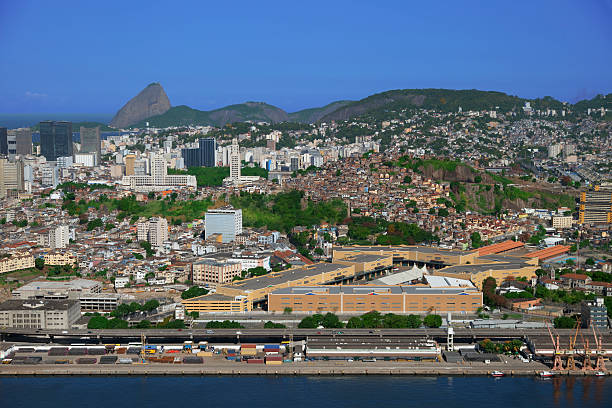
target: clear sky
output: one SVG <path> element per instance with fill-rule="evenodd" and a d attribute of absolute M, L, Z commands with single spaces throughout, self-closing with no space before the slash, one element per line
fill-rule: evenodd
<path fill-rule="evenodd" d="M 247 1 L 122 1 L 0 0 L 0 113 L 70 112 L 113 113 L 150 82 L 161 82 L 173 105 L 185 104 L 202 110 L 251 100 L 268 102 L 289 111 L 322 105 L 338 99 L 357 99 L 389 89 L 433 87 L 437 88 L 497 90 L 524 97 L 552 96 L 570 101 L 612 91 L 612 0 L 402 1 L 369 0 Z"/>

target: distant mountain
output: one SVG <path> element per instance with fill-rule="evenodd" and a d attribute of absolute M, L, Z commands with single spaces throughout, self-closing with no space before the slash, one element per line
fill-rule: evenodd
<path fill-rule="evenodd" d="M 117 113 L 110 123 L 110 126 L 116 128 L 124 128 L 151 117 L 163 114 L 171 108 L 170 102 L 162 86 L 158 83 L 151 83 L 137 95 L 125 104 Z"/>
<path fill-rule="evenodd" d="M 220 127 L 228 123 L 251 121 L 262 121 L 274 123 L 289 121 L 289 116 L 285 111 L 277 107 L 261 102 L 247 102 L 242 104 L 237 104 L 210 111 L 202 111 L 183 105 L 171 108 L 163 114 L 148 118 L 147 120 L 152 127 L 162 127 L 186 125 L 216 126 Z M 134 124 L 140 127 L 144 126 L 144 120 Z"/>
<path fill-rule="evenodd" d="M 353 102 L 355 102 L 354 101 L 347 100 L 333 102 L 325 106 L 317 108 L 312 108 L 306 109 L 291 113 L 289 113 L 289 120 L 293 122 L 306 123 L 314 123 L 318 121 L 323 117 Z"/>
<path fill-rule="evenodd" d="M 521 108 L 527 100 L 500 92 L 472 90 L 422 89 L 406 89 L 404 90 L 393 90 L 369 96 L 361 100 L 353 102 L 324 116 L 320 120 L 324 122 L 334 120 L 345 120 L 381 109 L 391 110 L 414 107 L 447 111 L 457 111 L 460 106 L 465 110 L 495 109 L 497 107 L 503 111 Z M 561 105 L 562 103 L 556 100 L 545 98 L 541 100 L 540 105 Z"/>

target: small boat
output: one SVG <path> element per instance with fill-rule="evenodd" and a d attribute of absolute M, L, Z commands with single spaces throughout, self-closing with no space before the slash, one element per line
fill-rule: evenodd
<path fill-rule="evenodd" d="M 494 377 L 502 377 L 506 375 L 503 372 L 499 371 L 493 371 L 492 373 L 491 371 L 491 376 Z"/>
<path fill-rule="evenodd" d="M 600 377 L 606 376 L 607 375 L 606 372 L 602 371 L 597 371 L 596 373 L 595 371 L 595 376 Z"/>
<path fill-rule="evenodd" d="M 541 378 L 549 378 L 554 377 L 555 374 L 553 372 L 549 371 L 542 371 L 538 373 Z"/>

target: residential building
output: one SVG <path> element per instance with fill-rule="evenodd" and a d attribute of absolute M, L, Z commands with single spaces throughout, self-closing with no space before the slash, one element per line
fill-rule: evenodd
<path fill-rule="evenodd" d="M 32 254 L 26 253 L 15 253 L 10 256 L 6 257 L 0 258 L 0 273 L 7 273 L 19 270 L 33 268 L 35 267 L 35 260 Z"/>
<path fill-rule="evenodd" d="M 40 136 L 41 154 L 49 161 L 55 161 L 60 157 L 73 156 L 72 127 L 72 123 L 64 121 L 44 121 L 40 123 Z"/>
<path fill-rule="evenodd" d="M 239 261 L 228 259 L 223 260 L 215 259 L 203 259 L 192 264 L 192 277 L 194 284 L 210 286 L 215 287 L 220 284 L 224 284 L 231 283 L 234 277 L 241 275 L 242 265 Z"/>
<path fill-rule="evenodd" d="M 225 243 L 234 241 L 239 234 L 242 233 L 242 209 L 234 209 L 230 206 L 207 211 L 205 215 L 205 239 L 207 239 L 214 234 L 220 234 L 222 238 L 221 242 Z"/>
<path fill-rule="evenodd" d="M 599 329 L 608 329 L 608 322 L 607 309 L 604 302 L 603 298 L 599 297 L 592 301 L 583 301 L 582 304 L 581 322 L 583 327 L 586 328 L 593 326 Z"/>
<path fill-rule="evenodd" d="M 70 228 L 66 225 L 62 225 L 57 227 L 50 230 L 48 236 L 49 247 L 53 249 L 63 249 L 67 247 L 69 243 L 70 237 Z"/>
<path fill-rule="evenodd" d="M 42 177 L 41 182 L 42 186 L 56 188 L 59 183 L 59 171 L 57 167 L 48 165 L 42 168 Z"/>
<path fill-rule="evenodd" d="M 612 224 L 612 189 L 596 186 L 593 191 L 588 191 L 580 193 L 580 202 L 579 206 L 580 210 L 579 215 L 579 220 L 580 224 Z"/>
<path fill-rule="evenodd" d="M 570 228 L 572 227 L 573 217 L 571 216 L 553 216 L 552 219 L 552 227 L 556 229 L 563 229 Z"/>
<path fill-rule="evenodd" d="M 54 252 L 50 253 L 44 254 L 45 265 L 55 265 L 59 266 L 66 265 L 72 266 L 73 265 L 78 265 L 78 258 L 71 253 L 67 252 Z"/>
<path fill-rule="evenodd" d="M 120 295 L 113 293 L 99 293 L 95 294 L 84 294 L 79 297 L 80 305 L 82 311 L 101 312 L 109 312 L 114 310 L 118 307 L 119 303 Z"/>
<path fill-rule="evenodd" d="M 24 191 L 25 187 L 24 178 L 24 165 L 23 160 L 10 161 L 0 157 L 0 199 L 12 194 L 16 196 L 18 192 Z"/>
<path fill-rule="evenodd" d="M 81 153 L 95 153 L 96 157 L 96 164 L 100 162 L 101 156 L 101 149 L 100 128 L 99 126 L 92 128 L 80 127 Z"/>
<path fill-rule="evenodd" d="M 65 330 L 70 328 L 81 316 L 79 301 L 67 299 L 63 300 L 31 300 L 11 299 L 0 304 L 0 327 L 43 329 L 54 329 Z"/>
<path fill-rule="evenodd" d="M 166 219 L 161 217 L 154 217 L 148 221 L 137 224 L 137 237 L 139 241 L 147 241 L 154 247 L 161 247 L 165 241 L 168 241 L 168 224 Z"/>

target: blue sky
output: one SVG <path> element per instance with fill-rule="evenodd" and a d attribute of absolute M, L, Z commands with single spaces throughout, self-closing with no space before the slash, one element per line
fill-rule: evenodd
<path fill-rule="evenodd" d="M 249 100 L 264 101 L 290 111 L 317 106 L 341 99 L 357 99 L 389 89 L 433 87 L 437 88 L 497 90 L 524 97 L 552 96 L 567 101 L 612 92 L 612 0 L 462 1 L 264 1 L 60 1 L 0 0 L 0 113 L 76 112 L 113 113 L 150 82 L 160 81 L 174 106 L 184 104 L 204 110 Z"/>

